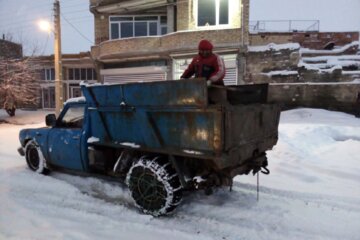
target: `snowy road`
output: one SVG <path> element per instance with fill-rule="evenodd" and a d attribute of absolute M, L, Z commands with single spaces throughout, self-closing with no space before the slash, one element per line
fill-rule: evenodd
<path fill-rule="evenodd" d="M 360 239 L 360 120 L 346 114 L 321 110 L 299 109 L 282 113 L 279 141 L 276 147 L 268 153 L 270 176 L 260 175 L 260 201 L 256 202 L 256 176 L 237 176 L 232 192 L 225 188 L 219 189 L 211 196 L 206 196 L 200 192 L 186 195 L 182 203 L 172 216 L 156 218 L 138 213 L 125 187 L 121 184 L 94 178 L 88 178 L 57 173 L 46 176 L 33 173 L 26 166 L 25 160 L 17 154 L 18 140 L 18 131 L 25 127 L 38 127 L 44 125 L 35 123 L 43 120 L 42 114 L 21 112 L 14 123 L 32 123 L 25 126 L 12 124 L 0 124 L 0 239 L 72 239 L 76 240 L 93 239 L 267 239 Z M 0 120 L 4 116 L 0 109 Z"/>

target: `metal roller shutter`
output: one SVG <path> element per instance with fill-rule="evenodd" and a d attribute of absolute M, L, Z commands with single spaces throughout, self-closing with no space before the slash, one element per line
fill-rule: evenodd
<path fill-rule="evenodd" d="M 226 70 L 226 74 L 224 80 L 224 84 L 227 85 L 237 85 L 237 77 L 238 79 L 237 70 L 237 64 L 236 55 L 225 55 L 221 56 L 223 57 L 225 64 Z"/>
<path fill-rule="evenodd" d="M 226 85 L 235 85 L 237 84 L 238 74 L 237 65 L 236 54 L 230 54 L 226 55 L 220 55 L 224 60 L 225 65 L 226 69 L 226 75 L 224 79 L 225 86 Z M 179 79 L 182 74 L 187 67 L 190 63 L 192 59 L 190 58 L 184 58 L 182 59 L 176 59 L 173 66 L 174 70 L 174 79 Z"/>
<path fill-rule="evenodd" d="M 111 69 L 102 69 L 101 72 L 102 77 L 103 75 L 104 82 L 111 83 L 119 83 L 140 82 L 163 81 L 167 80 L 166 79 L 166 67 L 140 67 L 138 68 L 133 68 Z"/>

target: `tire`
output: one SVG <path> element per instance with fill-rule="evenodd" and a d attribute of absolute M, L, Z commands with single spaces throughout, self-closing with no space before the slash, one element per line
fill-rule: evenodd
<path fill-rule="evenodd" d="M 33 171 L 38 173 L 45 174 L 49 173 L 49 171 L 45 166 L 45 158 L 44 158 L 40 148 L 36 143 L 34 140 L 31 140 L 26 144 L 25 149 L 25 156 L 28 167 Z"/>
<path fill-rule="evenodd" d="M 171 212 L 178 206 L 182 198 L 182 187 L 178 176 L 176 172 L 172 167 L 168 160 L 159 158 L 157 158 L 150 160 L 145 157 L 143 157 L 131 167 L 126 178 L 126 182 L 137 207 L 141 209 L 144 213 L 153 215 L 154 216 L 160 216 Z"/>

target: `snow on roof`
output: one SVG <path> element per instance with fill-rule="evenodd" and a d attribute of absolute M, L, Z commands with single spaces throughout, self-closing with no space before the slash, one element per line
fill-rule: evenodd
<path fill-rule="evenodd" d="M 345 75 L 350 75 L 359 74 L 360 76 L 360 70 L 356 71 L 342 71 L 342 74 Z"/>
<path fill-rule="evenodd" d="M 281 76 L 296 75 L 298 74 L 298 71 L 291 71 L 287 70 L 284 70 L 280 71 L 272 71 L 265 73 L 261 73 L 261 75 L 265 75 L 270 77 L 273 76 L 277 76 L 275 75 L 279 76 L 279 75 Z"/>
<path fill-rule="evenodd" d="M 64 104 L 72 103 L 81 102 L 86 102 L 86 101 L 85 97 L 81 96 L 82 97 L 72 98 L 68 99 Z"/>
<path fill-rule="evenodd" d="M 287 49 L 292 50 L 300 49 L 300 45 L 297 43 L 291 43 L 281 44 L 269 43 L 271 44 L 260 46 L 249 46 L 248 48 L 248 52 L 257 52 L 274 51 L 278 51 Z"/>
<path fill-rule="evenodd" d="M 297 85 L 350 85 L 354 84 L 355 85 L 359 85 L 360 81 L 360 79 L 354 79 L 356 80 L 345 82 L 305 82 L 287 83 L 269 83 L 269 85 L 283 85 L 285 86 L 294 85 L 292 86 Z"/>
<path fill-rule="evenodd" d="M 104 85 L 101 83 L 90 83 L 83 81 L 81 81 L 79 85 L 82 86 L 87 86 L 85 87 L 90 86 L 95 86 Z"/>
<path fill-rule="evenodd" d="M 300 68 L 302 67 L 308 70 L 314 70 L 318 72 L 319 73 L 331 73 L 336 70 L 342 70 L 342 66 L 348 66 L 345 62 L 343 63 L 339 62 L 335 62 L 331 64 L 310 64 L 306 63 L 302 60 L 298 63 L 298 67 Z M 327 68 L 329 69 L 324 69 Z"/>
<path fill-rule="evenodd" d="M 360 55 L 343 55 L 339 56 L 325 56 L 307 57 L 303 57 L 302 60 L 308 62 L 312 62 L 329 61 L 360 61 Z"/>
<path fill-rule="evenodd" d="M 359 46 L 359 41 L 355 41 L 351 43 L 343 46 L 337 49 L 329 50 L 317 50 L 305 48 L 301 48 L 300 51 L 301 54 L 332 54 L 341 53 L 348 49 L 348 48 L 356 46 Z"/>
<path fill-rule="evenodd" d="M 330 68 L 336 66 L 343 66 L 341 67 L 350 66 L 360 66 L 360 56 L 352 55 L 344 55 L 342 56 L 329 56 L 311 57 L 307 57 L 301 58 L 301 60 L 299 64 L 300 68 L 302 66 L 306 67 L 306 64 L 311 64 L 311 68 L 314 69 L 319 69 Z"/>

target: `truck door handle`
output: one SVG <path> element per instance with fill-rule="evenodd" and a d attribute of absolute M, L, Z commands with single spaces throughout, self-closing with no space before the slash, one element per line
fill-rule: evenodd
<path fill-rule="evenodd" d="M 76 139 L 80 139 L 80 136 L 74 136 L 71 138 Z"/>

